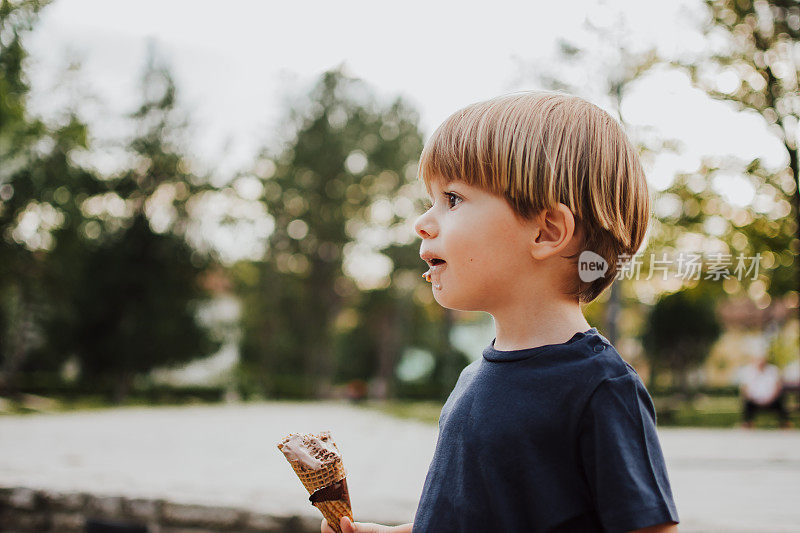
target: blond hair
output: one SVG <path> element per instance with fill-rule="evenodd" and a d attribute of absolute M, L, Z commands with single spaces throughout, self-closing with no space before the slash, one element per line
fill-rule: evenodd
<path fill-rule="evenodd" d="M 636 151 L 619 124 L 605 111 L 581 98 L 560 93 L 529 91 L 502 96 L 470 105 L 455 113 L 443 122 L 426 143 L 420 158 L 419 175 L 429 189 L 432 180 L 442 178 L 446 181 L 460 180 L 505 198 L 518 217 L 528 219 L 562 202 L 570 209 L 583 236 L 581 250 L 590 250 L 602 256 L 609 265 L 604 276 L 591 282 L 580 281 L 577 268 L 577 254 L 568 257 L 576 265 L 574 279 L 570 279 L 566 292 L 581 302 L 588 303 L 601 294 L 614 281 L 619 266 L 638 251 L 644 239 L 650 216 L 650 199 L 645 176 Z"/>

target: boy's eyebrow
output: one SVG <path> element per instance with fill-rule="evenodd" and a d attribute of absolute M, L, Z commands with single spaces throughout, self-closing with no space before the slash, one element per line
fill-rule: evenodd
<path fill-rule="evenodd" d="M 435 195 L 432 187 L 430 188 L 426 188 L 428 198 L 432 201 L 431 202 L 435 201 Z"/>
<path fill-rule="evenodd" d="M 437 180 L 436 179 L 436 183 L 442 183 L 443 187 L 441 188 L 443 189 L 454 184 L 460 184 L 464 183 L 463 181 L 458 179 L 452 178 L 441 178 Z M 432 184 L 435 182 L 430 182 L 430 185 L 426 185 L 426 190 L 429 197 L 433 197 L 432 190 Z"/>

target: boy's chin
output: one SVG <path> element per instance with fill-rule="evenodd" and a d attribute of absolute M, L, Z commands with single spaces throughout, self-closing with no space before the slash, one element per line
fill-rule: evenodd
<path fill-rule="evenodd" d="M 482 306 L 476 305 L 476 302 L 472 302 L 463 300 L 446 293 L 446 290 L 435 290 L 434 288 L 433 295 L 434 299 L 438 304 L 444 308 L 456 311 L 481 311 L 483 310 Z"/>

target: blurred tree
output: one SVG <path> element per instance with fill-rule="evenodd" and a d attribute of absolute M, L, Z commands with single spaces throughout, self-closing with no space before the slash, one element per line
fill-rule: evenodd
<path fill-rule="evenodd" d="M 60 303 L 52 312 L 45 325 L 46 353 L 73 354 L 79 362 L 81 379 L 91 388 L 112 390 L 115 401 L 122 401 L 131 389 L 134 377 L 157 367 L 189 361 L 212 353 L 220 345 L 197 320 L 197 305 L 208 297 L 200 281 L 210 261 L 189 247 L 184 239 L 189 217 L 187 206 L 194 196 L 209 188 L 204 179 L 191 173 L 187 159 L 178 144 L 184 124 L 176 108 L 176 89 L 168 68 L 159 63 L 152 47 L 142 80 L 143 104 L 130 116 L 138 131 L 127 146 L 133 157 L 132 167 L 105 180 L 106 192 L 89 196 L 85 188 L 71 189 L 72 194 L 80 193 L 80 212 L 73 215 L 81 222 L 60 232 L 56 246 L 51 254 L 53 275 L 50 284 Z"/>
<path fill-rule="evenodd" d="M 111 390 L 115 401 L 122 402 L 130 391 L 135 377 L 155 368 L 188 361 L 210 354 L 219 346 L 197 321 L 196 308 L 205 295 L 199 283 L 201 268 L 192 261 L 192 250 L 181 238 L 168 234 L 160 235 L 153 232 L 146 217 L 138 214 L 123 231 L 107 238 L 85 254 L 68 292 L 70 305 L 47 324 L 49 344 L 56 353 L 74 353 L 80 363 L 80 376 L 90 390 Z"/>
<path fill-rule="evenodd" d="M 86 243 L 81 233 L 84 221 L 81 203 L 87 197 L 105 192 L 106 186 L 95 173 L 72 163 L 71 156 L 87 147 L 87 128 L 70 109 L 65 118 L 67 122 L 51 134 L 52 148 L 32 161 L 29 171 L 20 173 L 16 189 L 23 195 L 38 199 L 28 203 L 27 213 L 36 212 L 40 218 L 38 231 L 23 242 L 26 247 L 35 247 L 36 264 L 34 268 L 17 274 L 16 283 L 33 285 L 33 293 L 38 295 L 37 312 L 28 325 L 37 332 L 37 342 L 32 346 L 20 368 L 29 374 L 43 372 L 56 373 L 68 357 L 68 353 L 54 348 L 48 338 L 69 335 L 68 331 L 59 330 L 50 331 L 47 325 L 69 306 L 68 293 L 75 289 L 76 275 L 87 255 Z M 12 235 L 21 233 L 21 224 L 12 231 Z"/>
<path fill-rule="evenodd" d="M 21 180 L 26 180 L 34 143 L 45 135 L 43 123 L 29 117 L 27 111 L 27 96 L 29 88 L 22 69 L 26 54 L 22 44 L 22 34 L 30 30 L 41 7 L 41 2 L 14 3 L 4 0 L 0 4 L 0 296 L 0 365 L 0 394 L 14 393 L 17 370 L 24 360 L 30 345 L 30 328 L 32 323 L 33 285 L 24 283 L 23 273 L 32 271 L 36 261 L 32 252 L 11 235 L 21 214 L 32 199 L 15 190 L 15 184 L 19 189 Z"/>
<path fill-rule="evenodd" d="M 452 389 L 462 369 L 470 360 L 453 346 L 450 339 L 456 323 L 453 311 L 443 308 L 433 300 L 430 285 L 422 280 L 421 275 L 428 267 L 419 257 L 419 240 L 415 238 L 408 242 L 406 236 L 413 235 L 413 229 L 401 209 L 394 209 L 395 217 L 383 227 L 400 237 L 399 241 L 378 250 L 390 260 L 393 267 L 388 277 L 383 279 L 379 286 L 358 292 L 348 303 L 344 316 L 350 311 L 359 318 L 340 337 L 337 343 L 337 367 L 336 376 L 340 379 L 356 379 L 372 380 L 372 396 L 379 398 L 395 397 L 398 390 L 396 370 L 405 349 L 411 347 L 421 347 L 433 354 L 434 366 L 431 374 L 416 382 L 416 388 L 425 391 L 423 395 L 439 398 L 446 397 Z M 393 198 L 396 206 L 413 205 L 408 200 L 414 198 L 417 187 L 415 174 L 407 172 L 408 182 L 397 190 Z M 414 213 L 422 212 L 421 202 L 415 201 Z M 419 156 L 417 151 L 409 157 Z M 377 202 L 383 201 L 379 195 Z"/>
<path fill-rule="evenodd" d="M 757 202 L 747 205 L 733 204 L 711 186 L 717 178 L 729 180 L 730 176 L 725 169 L 704 164 L 694 173 L 677 175 L 670 186 L 656 195 L 655 204 L 661 215 L 654 223 L 655 227 L 653 245 L 655 250 L 669 250 L 685 254 L 689 245 L 696 251 L 705 250 L 704 264 L 710 265 L 717 257 L 724 268 L 724 277 L 720 278 L 729 295 L 747 291 L 754 300 L 784 296 L 795 288 L 794 269 L 795 250 L 794 219 L 786 215 L 790 208 L 787 200 L 777 197 L 775 188 L 769 184 L 771 174 L 756 161 L 747 169 L 745 176 L 755 192 Z M 704 265 L 704 276 L 711 276 Z"/>
<path fill-rule="evenodd" d="M 357 339 L 369 339 L 361 353 L 362 358 L 372 362 L 369 374 L 356 377 L 371 379 L 373 397 L 383 398 L 395 396 L 397 391 L 396 368 L 405 349 L 412 346 L 424 347 L 433 354 L 435 366 L 427 381 L 429 390 L 438 396 L 449 393 L 468 359 L 451 345 L 450 334 L 456 324 L 451 311 L 442 308 L 433 300 L 430 287 L 420 276 L 428 267 L 419 257 L 420 242 L 412 227 L 415 216 L 424 211 L 421 193 L 423 187 L 417 176 L 418 158 L 423 146 L 415 112 L 398 98 L 372 125 L 380 141 L 374 146 L 367 135 L 360 149 L 365 150 L 369 163 L 360 182 L 367 196 L 367 208 L 349 223 L 352 229 L 353 247 L 369 246 L 371 254 L 387 259 L 387 274 L 369 283 L 351 299 L 346 300 L 345 312 L 354 310 L 359 319 L 337 351 L 337 377 L 345 378 L 357 353 L 349 342 L 357 343 Z M 355 255 L 345 266 L 352 278 L 359 279 L 363 274 L 357 270 L 361 261 L 368 260 Z"/>
<path fill-rule="evenodd" d="M 129 168 L 113 179 L 112 190 L 128 204 L 127 208 L 134 216 L 145 215 L 155 233 L 169 233 L 179 236 L 184 236 L 190 223 L 190 206 L 197 196 L 216 189 L 210 184 L 210 176 L 196 174 L 192 169 L 191 161 L 187 158 L 184 137 L 188 122 L 184 112 L 177 105 L 177 89 L 169 67 L 160 57 L 153 41 L 148 46 L 147 62 L 141 80 L 142 104 L 130 116 L 137 131 L 127 147 L 134 158 Z"/>
<path fill-rule="evenodd" d="M 719 284 L 708 282 L 700 282 L 696 286 L 661 296 L 647 318 L 643 339 L 646 355 L 650 363 L 650 374 L 647 385 L 651 388 L 655 386 L 655 378 L 660 368 L 671 371 L 673 382 L 687 398 L 691 396 L 691 392 L 687 377 L 689 371 L 701 365 L 707 359 L 711 347 L 718 337 L 721 330 L 715 314 L 715 301 L 722 292 Z"/>
<path fill-rule="evenodd" d="M 399 354 L 407 344 L 419 341 L 422 330 L 408 327 L 420 305 L 411 297 L 422 284 L 418 247 L 408 220 L 419 208 L 420 185 L 416 181 L 417 158 L 422 147 L 416 114 L 399 99 L 385 109 L 372 101 L 362 82 L 347 77 L 340 69 L 325 73 L 312 91 L 308 103 L 291 110 L 286 144 L 274 157 L 264 151 L 253 172 L 264 180 L 264 204 L 275 222 L 264 261 L 255 268 L 237 266 L 240 293 L 244 301 L 242 356 L 243 377 L 256 389 L 271 396 L 328 396 L 334 379 L 365 379 L 377 376 L 377 392 L 389 393 Z"/>
<path fill-rule="evenodd" d="M 37 361 L 31 361 L 32 354 L 43 342 L 41 327 L 43 319 L 54 305 L 55 296 L 50 293 L 53 263 L 48 260 L 56 239 L 55 234 L 75 225 L 80 219 L 70 191 L 72 186 L 98 190 L 97 181 L 92 174 L 77 167 L 68 158 L 73 150 L 85 148 L 87 141 L 86 127 L 72 111 L 67 111 L 59 124 L 52 125 L 30 115 L 27 108 L 29 87 L 25 74 L 26 53 L 22 42 L 24 34 L 32 29 L 45 2 L 32 1 L 10 2 L 3 0 L 0 4 L 0 394 L 13 394 L 19 389 L 19 372 Z M 53 365 L 58 363 L 49 357 Z"/>
<path fill-rule="evenodd" d="M 798 179 L 800 172 L 798 161 L 798 121 L 800 117 L 800 59 L 797 50 L 800 45 L 800 5 L 794 0 L 705 0 L 708 16 L 704 30 L 710 44 L 693 57 L 672 62 L 690 74 L 694 83 L 714 98 L 734 103 L 738 109 L 756 112 L 762 116 L 787 152 L 788 168 L 775 170 L 766 168 L 758 158 L 745 165 L 744 175 L 754 191 L 754 206 L 738 207 L 720 203 L 707 194 L 700 198 L 687 198 L 674 188 L 666 193 L 680 198 L 683 215 L 691 225 L 702 224 L 709 219 L 726 226 L 725 234 L 734 250 L 751 254 L 761 252 L 775 254 L 759 283 L 766 282 L 768 294 L 775 296 L 800 289 L 800 267 L 794 259 L 800 248 L 800 233 Z M 708 161 L 698 174 L 710 180 L 729 172 L 721 162 Z M 688 175 L 697 192 L 703 192 L 702 184 Z"/>

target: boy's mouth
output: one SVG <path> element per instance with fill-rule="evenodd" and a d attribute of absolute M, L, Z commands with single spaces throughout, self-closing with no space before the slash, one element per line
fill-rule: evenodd
<path fill-rule="evenodd" d="M 445 264 L 447 261 L 436 255 L 431 252 L 423 252 L 418 256 L 432 267 Z"/>
<path fill-rule="evenodd" d="M 432 268 L 434 265 L 446 263 L 446 261 L 431 252 L 428 251 L 420 253 L 421 259 L 428 263 Z"/>
<path fill-rule="evenodd" d="M 430 267 L 422 276 L 425 280 L 434 284 L 434 288 L 441 289 L 441 273 L 446 265 L 446 261 L 436 256 L 429 252 L 424 253 L 419 255 Z"/>

